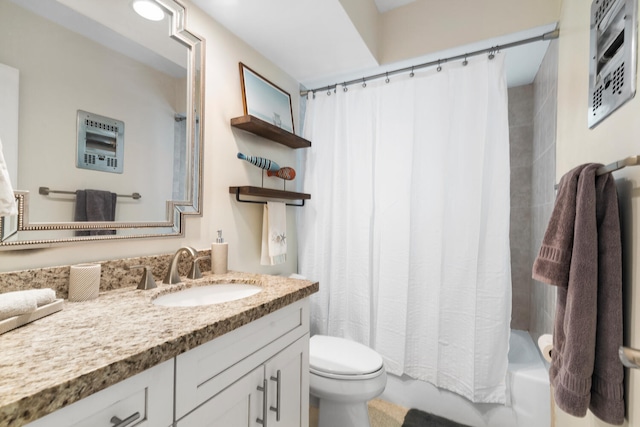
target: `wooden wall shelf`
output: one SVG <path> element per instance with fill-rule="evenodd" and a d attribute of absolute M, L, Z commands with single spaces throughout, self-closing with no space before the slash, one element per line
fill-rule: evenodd
<path fill-rule="evenodd" d="M 301 148 L 307 148 L 311 146 L 311 142 L 305 139 L 262 120 L 250 115 L 246 115 L 231 119 L 231 126 L 241 129 L 266 138 L 294 149 Z"/>
<path fill-rule="evenodd" d="M 229 187 L 229 193 L 236 195 L 237 202 L 266 204 L 266 202 L 240 199 L 240 195 L 273 199 L 298 200 L 302 200 L 302 204 L 287 204 L 291 206 L 304 206 L 304 201 L 311 198 L 310 194 L 287 191 L 279 190 L 268 188 L 249 186 L 242 186 L 238 187 Z"/>

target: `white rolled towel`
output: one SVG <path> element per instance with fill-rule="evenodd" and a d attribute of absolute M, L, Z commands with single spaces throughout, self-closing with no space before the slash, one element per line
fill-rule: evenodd
<path fill-rule="evenodd" d="M 9 292 L 0 294 L 0 321 L 12 317 L 32 312 L 40 306 L 48 304 L 55 300 L 55 291 L 48 289 L 36 289 L 30 290 Z"/>
<path fill-rule="evenodd" d="M 55 301 L 56 297 L 55 290 L 48 288 L 42 289 L 34 289 L 30 290 L 20 291 L 18 292 L 24 292 L 35 297 L 38 308 L 43 305 L 49 304 Z"/>

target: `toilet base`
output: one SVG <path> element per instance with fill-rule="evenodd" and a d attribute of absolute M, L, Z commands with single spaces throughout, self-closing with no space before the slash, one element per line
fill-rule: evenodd
<path fill-rule="evenodd" d="M 370 427 L 368 408 L 367 402 L 342 403 L 324 399 L 320 399 L 319 404 L 319 410 L 318 427 Z"/>

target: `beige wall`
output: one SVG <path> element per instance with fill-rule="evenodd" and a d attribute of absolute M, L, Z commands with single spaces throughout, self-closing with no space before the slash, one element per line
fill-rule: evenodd
<path fill-rule="evenodd" d="M 187 1 L 187 16 L 188 28 L 206 39 L 204 143 L 203 217 L 187 217 L 185 238 L 144 239 L 125 242 L 89 243 L 38 250 L 0 252 L 0 271 L 11 271 L 43 266 L 53 266 L 145 255 L 172 253 L 182 245 L 190 245 L 198 249 L 206 249 L 214 241 L 217 229 L 222 229 L 229 246 L 229 267 L 235 270 L 276 274 L 294 272 L 297 265 L 297 253 L 294 222 L 295 208 L 288 208 L 288 262 L 276 267 L 260 267 L 260 241 L 262 226 L 262 206 L 236 203 L 228 191 L 228 186 L 245 185 L 260 185 L 261 170 L 235 158 L 238 151 L 273 159 L 282 166 L 295 165 L 295 151 L 230 128 L 229 119 L 243 114 L 239 79 L 238 62 L 243 62 L 291 94 L 295 94 L 299 89 L 297 82 Z M 282 188 L 282 181 L 275 178 L 265 178 L 265 185 Z M 294 119 L 297 127 L 299 97 L 293 96 Z"/>
<path fill-rule="evenodd" d="M 556 180 L 573 167 L 584 162 L 609 163 L 628 156 L 640 154 L 640 97 L 637 96 L 590 131 L 587 125 L 590 2 L 582 0 L 563 0 L 560 24 L 561 31 L 559 43 L 557 149 Z M 640 348 L 640 274 L 638 267 L 640 244 L 640 167 L 633 167 L 614 173 L 618 180 L 626 179 L 627 183 L 618 182 L 621 209 L 624 259 L 625 315 L 625 344 Z M 640 427 L 640 372 L 636 370 L 627 370 L 626 386 L 627 418 L 626 427 Z M 556 427 L 607 426 L 590 414 L 584 419 L 570 417 L 557 409 Z"/>
<path fill-rule="evenodd" d="M 529 29 L 556 22 L 559 16 L 560 0 L 488 0 L 480 2 L 464 0 L 418 0 L 407 5 L 382 14 L 380 23 L 379 62 L 383 64 L 403 60 Z"/>
<path fill-rule="evenodd" d="M 372 0 L 340 0 L 342 6 L 349 16 L 372 55 L 378 59 L 378 32 L 380 16 L 375 4 Z"/>

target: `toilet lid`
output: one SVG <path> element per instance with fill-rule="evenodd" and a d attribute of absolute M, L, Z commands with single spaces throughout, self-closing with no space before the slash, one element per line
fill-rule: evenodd
<path fill-rule="evenodd" d="M 314 335 L 310 340 L 310 355 L 309 363 L 312 370 L 334 374 L 343 375 L 362 375 L 372 373 L 378 371 L 383 365 L 383 359 L 378 353 L 366 346 L 359 343 L 342 338 L 318 335 Z"/>

